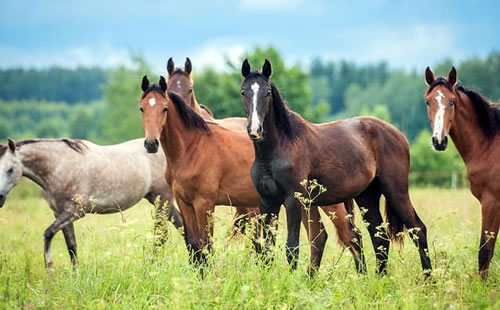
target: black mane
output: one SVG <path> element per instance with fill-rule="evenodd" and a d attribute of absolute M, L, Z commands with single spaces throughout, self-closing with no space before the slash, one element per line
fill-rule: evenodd
<path fill-rule="evenodd" d="M 301 135 L 304 128 L 304 122 L 303 118 L 296 113 L 292 111 L 287 107 L 286 102 L 282 98 L 280 93 L 276 86 L 271 81 L 271 90 L 273 103 L 273 108 L 275 120 L 278 129 L 282 136 L 288 139 L 293 142 L 297 140 Z"/>
<path fill-rule="evenodd" d="M 457 90 L 462 92 L 466 94 L 473 104 L 478 120 L 479 124 L 487 138 L 490 139 L 494 138 L 500 130 L 500 109 L 489 102 L 489 100 L 480 94 L 472 90 L 468 89 L 461 85 L 457 85 Z"/>
<path fill-rule="evenodd" d="M 206 132 L 211 132 L 207 124 L 204 119 L 189 106 L 185 103 L 183 99 L 175 93 L 168 91 L 168 95 L 170 99 L 175 106 L 178 112 L 180 117 L 184 124 L 188 128 L 197 128 L 202 130 Z"/>

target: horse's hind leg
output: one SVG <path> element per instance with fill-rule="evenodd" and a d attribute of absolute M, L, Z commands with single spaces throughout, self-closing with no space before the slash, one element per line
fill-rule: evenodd
<path fill-rule="evenodd" d="M 78 262 L 77 259 L 77 246 L 73 222 L 72 222 L 63 227 L 62 229 L 67 247 L 71 261 L 74 267 Z"/>
<path fill-rule="evenodd" d="M 391 212 L 395 212 L 397 216 L 407 228 L 410 236 L 418 248 L 422 267 L 426 275 L 429 275 L 432 268 L 429 253 L 427 239 L 427 232 L 426 227 L 417 214 L 410 200 L 407 189 L 399 192 L 390 191 L 386 194 L 384 193 L 387 200 L 387 208 L 391 208 Z M 393 216 L 393 222 L 397 218 Z"/>
<path fill-rule="evenodd" d="M 361 210 L 364 221 L 368 222 L 368 229 L 371 239 L 376 257 L 377 265 L 377 274 L 382 275 L 386 275 L 386 270 L 390 244 L 388 237 L 384 235 L 384 232 L 381 228 L 383 223 L 383 219 L 379 207 L 380 198 L 381 194 L 376 184 L 373 183 L 355 199 Z"/>
<path fill-rule="evenodd" d="M 323 207 L 322 208 L 334 225 L 340 242 L 344 246 L 348 248 L 354 258 L 356 269 L 358 273 L 366 273 L 366 265 L 362 247 L 362 237 L 357 228 L 355 227 L 353 214 L 352 214 L 346 210 L 353 210 L 353 200 L 351 199 L 342 204 L 339 204 Z"/>
<path fill-rule="evenodd" d="M 46 230 L 44 234 L 44 254 L 45 264 L 47 268 L 51 268 L 53 264 L 51 248 L 51 242 L 54 235 L 60 230 L 69 224 L 83 216 L 83 214 L 78 214 L 75 209 L 70 211 L 66 210 L 56 216 L 56 219 Z"/>
<path fill-rule="evenodd" d="M 162 192 L 155 190 L 147 194 L 145 197 L 150 203 L 156 207 L 155 213 L 154 234 L 155 238 L 154 247 L 154 251 L 165 243 L 167 236 L 167 228 L 168 230 L 167 222 L 173 223 L 175 227 L 179 230 L 183 227 L 183 223 L 182 216 L 176 208 L 174 204 L 174 199 L 173 195 L 169 189 Z"/>
<path fill-rule="evenodd" d="M 493 255 L 500 224 L 500 204 L 493 198 L 488 200 L 484 199 L 481 201 L 482 205 L 482 224 L 479 254 L 479 275 L 484 279 L 488 278 L 489 266 Z"/>
<path fill-rule="evenodd" d="M 308 211 L 303 206 L 302 211 L 302 222 L 308 235 L 311 249 L 310 264 L 308 273 L 311 278 L 319 268 L 322 258 L 324 251 L 325 245 L 328 237 L 327 233 L 323 224 L 317 207 L 312 205 Z"/>

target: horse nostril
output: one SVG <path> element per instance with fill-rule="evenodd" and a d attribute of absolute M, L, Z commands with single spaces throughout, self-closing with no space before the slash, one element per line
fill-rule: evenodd
<path fill-rule="evenodd" d="M 155 139 L 154 143 L 156 148 L 157 147 L 159 146 L 159 140 L 157 139 Z"/>
<path fill-rule="evenodd" d="M 432 141 L 433 145 L 437 145 L 438 143 L 437 137 L 433 136 L 432 139 Z"/>

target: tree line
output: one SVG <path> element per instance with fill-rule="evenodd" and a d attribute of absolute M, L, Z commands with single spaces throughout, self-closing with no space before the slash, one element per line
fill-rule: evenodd
<path fill-rule="evenodd" d="M 0 71 L 0 140 L 5 138 L 62 137 L 84 138 L 103 144 L 116 143 L 143 136 L 142 127 L 138 105 L 140 93 L 140 79 L 147 73 L 151 81 L 157 81 L 159 77 L 141 57 L 133 57 L 134 68 L 122 67 L 111 70 L 95 68 L 78 68 L 73 70 L 58 68 L 39 70 L 10 69 Z M 446 172 L 464 173 L 464 165 L 453 147 L 445 153 L 431 152 L 429 126 L 423 97 L 425 88 L 423 72 L 409 72 L 390 69 L 386 63 L 364 65 L 343 61 L 333 62 L 314 58 L 309 69 L 305 70 L 298 65 L 287 65 L 278 51 L 272 47 L 254 49 L 242 56 L 248 58 L 253 69 L 261 68 L 265 57 L 274 65 L 272 78 L 290 107 L 312 122 L 322 122 L 360 115 L 372 115 L 390 122 L 404 132 L 411 143 L 412 161 L 411 169 L 415 172 L 439 172 L 444 174 L 428 182 L 443 184 L 451 182 Z M 217 118 L 244 115 L 239 92 L 242 79 L 240 72 L 242 62 L 232 63 L 228 61 L 226 71 L 217 71 L 212 68 L 197 69 L 195 61 L 193 69 L 194 89 L 199 102 L 209 107 Z M 500 98 L 500 76 L 495 73 L 500 71 L 500 53 L 494 52 L 484 58 L 471 58 L 456 64 L 460 80 L 467 86 L 479 91 L 492 100 Z M 452 64 L 448 59 L 432 68 L 437 75 L 446 75 Z M 177 61 L 178 66 L 184 63 L 182 59 Z M 163 69 L 166 64 L 159 64 Z"/>

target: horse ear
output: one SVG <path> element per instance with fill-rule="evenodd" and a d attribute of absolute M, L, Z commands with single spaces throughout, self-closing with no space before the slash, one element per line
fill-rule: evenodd
<path fill-rule="evenodd" d="M 15 141 L 9 138 L 8 141 L 8 146 L 10 150 L 10 151 L 14 153 L 16 149 L 16 145 Z"/>
<path fill-rule="evenodd" d="M 448 82 L 454 87 L 456 85 L 457 81 L 457 74 L 456 69 L 453 65 L 449 73 L 448 78 Z"/>
<path fill-rule="evenodd" d="M 271 77 L 272 73 L 271 62 L 270 64 L 269 60 L 265 59 L 265 62 L 263 66 L 262 71 L 263 75 L 269 78 Z"/>
<path fill-rule="evenodd" d="M 188 56 L 187 58 L 186 56 L 185 66 L 184 64 L 184 69 L 187 74 L 191 74 L 192 70 L 192 66 L 191 61 Z"/>
<path fill-rule="evenodd" d="M 162 91 L 165 92 L 167 89 L 167 84 L 165 78 L 162 76 L 160 76 L 159 85 Z"/>
<path fill-rule="evenodd" d="M 144 75 L 142 81 L 141 88 L 144 93 L 148 88 L 150 84 L 149 79 L 148 81 L 147 75 Z"/>
<path fill-rule="evenodd" d="M 425 70 L 425 81 L 427 85 L 428 86 L 429 86 L 433 83 L 435 79 L 433 73 L 428 65 Z"/>
<path fill-rule="evenodd" d="M 171 56 L 168 60 L 167 65 L 167 71 L 170 76 L 173 72 L 175 67 L 174 63 L 172 59 L 172 58 Z"/>
<path fill-rule="evenodd" d="M 250 63 L 249 65 L 248 59 L 245 59 L 242 65 L 242 70 L 241 72 L 243 76 L 244 77 L 246 78 L 250 73 L 251 68 L 250 67 Z"/>

